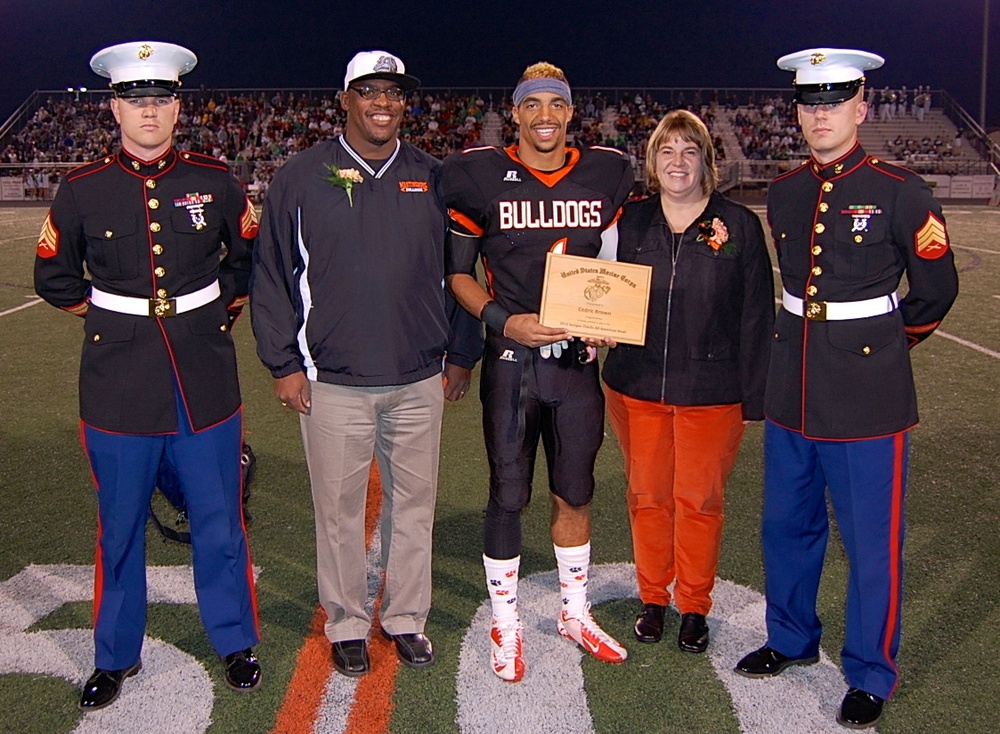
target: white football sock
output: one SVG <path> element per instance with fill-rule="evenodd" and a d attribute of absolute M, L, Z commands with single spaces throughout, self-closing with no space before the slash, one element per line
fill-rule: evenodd
<path fill-rule="evenodd" d="M 517 602 L 517 594 L 518 576 L 520 556 L 511 559 L 497 560 L 483 555 L 483 561 L 486 574 L 489 594 L 492 607 L 493 616 L 500 624 L 511 623 L 518 619 Z"/>
<path fill-rule="evenodd" d="M 587 589 L 590 555 L 590 542 L 583 545 L 574 547 L 564 547 L 554 546 L 558 569 L 562 599 L 562 609 L 568 616 L 579 616 L 584 613 L 587 602 Z"/>

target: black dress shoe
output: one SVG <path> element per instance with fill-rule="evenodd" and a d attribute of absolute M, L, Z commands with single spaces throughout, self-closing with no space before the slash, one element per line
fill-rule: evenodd
<path fill-rule="evenodd" d="M 412 668 L 425 668 L 434 664 L 435 660 L 431 641 L 422 633 L 408 633 L 393 635 L 382 629 L 382 635 L 394 642 L 398 658 L 405 665 Z"/>
<path fill-rule="evenodd" d="M 634 635 L 638 641 L 646 643 L 656 643 L 660 641 L 662 636 L 666 605 L 651 604 L 644 604 L 640 613 L 637 617 L 634 626 Z"/>
<path fill-rule="evenodd" d="M 364 675 L 369 671 L 369 660 L 366 640 L 362 639 L 334 642 L 332 646 L 332 653 L 334 665 L 337 671 L 346 676 L 357 677 Z"/>
<path fill-rule="evenodd" d="M 815 656 L 803 658 L 790 658 L 765 645 L 741 659 L 734 668 L 734 672 L 748 678 L 762 678 L 776 676 L 788 667 L 796 665 L 810 665 L 818 662 L 819 657 Z"/>
<path fill-rule="evenodd" d="M 692 653 L 704 653 L 709 643 L 709 628 L 704 615 L 696 613 L 686 613 L 682 615 L 678 639 L 678 646 L 681 651 Z"/>
<path fill-rule="evenodd" d="M 117 670 L 110 670 L 96 669 L 87 681 L 84 686 L 78 708 L 85 711 L 101 709 L 111 704 L 119 697 L 122 683 L 125 678 L 135 675 L 142 667 L 141 660 L 128 668 Z"/>
<path fill-rule="evenodd" d="M 260 686 L 262 678 L 261 667 L 251 647 L 228 655 L 223 658 L 225 683 L 230 689 L 242 692 L 247 692 L 255 690 Z"/>
<path fill-rule="evenodd" d="M 883 709 L 884 699 L 857 688 L 850 688 L 845 697 L 837 714 L 836 719 L 839 724 L 851 729 L 865 729 L 873 726 L 879 721 Z"/>

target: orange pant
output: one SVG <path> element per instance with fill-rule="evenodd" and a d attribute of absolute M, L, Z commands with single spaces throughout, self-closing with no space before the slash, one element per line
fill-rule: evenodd
<path fill-rule="evenodd" d="M 666 605 L 671 602 L 668 587 L 675 579 L 674 600 L 679 612 L 707 614 L 711 607 L 711 596 L 718 562 L 724 519 L 724 485 L 733 468 L 743 433 L 741 405 L 679 406 L 634 399 L 605 386 L 609 418 L 623 452 L 634 553 L 641 602 Z"/>

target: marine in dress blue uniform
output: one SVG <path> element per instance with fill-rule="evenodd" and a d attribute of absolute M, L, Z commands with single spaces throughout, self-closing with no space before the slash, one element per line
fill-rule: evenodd
<path fill-rule="evenodd" d="M 79 708 L 100 709 L 117 699 L 123 679 L 138 672 L 146 620 L 145 525 L 161 457 L 176 465 L 190 520 L 195 584 L 201 617 L 216 652 L 224 659 L 226 685 L 241 692 L 258 688 L 261 669 L 251 649 L 259 640 L 254 584 L 241 504 L 242 409 L 231 328 L 247 299 L 252 242 L 258 228 L 256 211 L 224 164 L 214 158 L 172 148 L 171 138 L 178 111 L 179 76 L 193 69 L 197 58 L 187 49 L 161 42 L 134 42 L 105 49 L 92 57 L 91 68 L 110 79 L 116 95 L 110 104 L 123 133 L 121 151 L 70 172 L 58 192 L 39 237 L 35 266 L 35 288 L 48 303 L 85 318 L 80 373 L 81 434 L 96 484 L 99 516 L 94 610 L 95 672 L 85 684 Z"/>
<path fill-rule="evenodd" d="M 863 100 L 864 70 L 881 66 L 882 58 L 866 52 L 835 49 L 813 49 L 782 57 L 777 65 L 794 72 L 799 121 L 812 155 L 805 164 L 772 182 L 768 197 L 768 220 L 777 252 L 783 287 L 782 306 L 777 315 L 765 395 L 765 491 L 762 530 L 766 583 L 768 640 L 765 646 L 741 659 L 735 671 L 752 678 L 776 675 L 790 665 L 817 661 L 822 627 L 815 608 L 828 534 L 825 494 L 829 494 L 849 563 L 845 644 L 840 657 L 849 687 L 836 719 L 850 729 L 874 726 L 899 680 L 895 660 L 899 644 L 902 590 L 903 509 L 908 457 L 908 432 L 918 421 L 915 391 L 908 350 L 933 333 L 957 296 L 958 282 L 944 218 L 926 183 L 916 174 L 867 155 L 857 142 L 857 129 L 868 109 Z M 903 299 L 895 292 L 905 272 L 910 288 Z"/>

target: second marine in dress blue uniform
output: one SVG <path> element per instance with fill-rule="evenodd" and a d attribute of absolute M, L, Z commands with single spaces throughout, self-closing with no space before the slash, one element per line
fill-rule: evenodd
<path fill-rule="evenodd" d="M 882 66 L 882 58 L 866 52 L 816 48 L 783 57 L 778 66 L 796 71 L 797 115 L 812 156 L 804 165 L 772 182 L 768 197 L 768 221 L 776 248 L 783 288 L 782 307 L 777 314 L 765 395 L 765 488 L 762 530 L 767 602 L 767 645 L 738 662 L 736 672 L 751 677 L 774 676 L 789 666 L 817 661 L 822 627 L 815 608 L 829 530 L 825 491 L 830 498 L 850 568 L 847 585 L 846 636 L 840 659 L 849 687 L 836 719 L 849 729 L 874 726 L 899 680 L 895 660 L 901 632 L 903 512 L 908 463 L 908 432 L 918 421 L 915 390 L 908 350 L 933 333 L 957 296 L 957 275 L 941 208 L 920 176 L 867 155 L 857 142 L 857 126 L 865 120 L 864 70 Z M 904 298 L 896 294 L 904 273 L 909 286 Z"/>
<path fill-rule="evenodd" d="M 242 409 L 231 327 L 247 299 L 253 239 L 258 227 L 255 209 L 223 163 L 207 156 L 173 149 L 170 138 L 178 115 L 178 76 L 195 66 L 195 54 L 171 43 L 137 42 L 110 47 L 93 56 L 92 69 L 111 78 L 116 95 L 110 105 L 121 127 L 122 151 L 70 172 L 59 189 L 39 237 L 35 266 L 35 289 L 48 303 L 85 318 L 79 389 L 82 438 L 96 484 L 99 515 L 94 607 L 95 671 L 83 688 L 80 709 L 100 709 L 117 699 L 124 679 L 139 671 L 146 622 L 145 527 L 160 464 L 164 459 L 174 466 L 190 519 L 195 588 L 201 617 L 213 647 L 224 660 L 226 685 L 241 692 L 257 689 L 262 677 L 252 648 L 259 640 L 254 583 L 242 508 Z"/>

